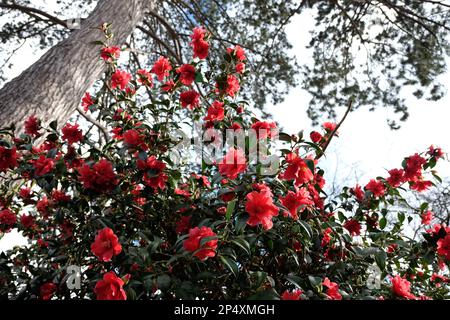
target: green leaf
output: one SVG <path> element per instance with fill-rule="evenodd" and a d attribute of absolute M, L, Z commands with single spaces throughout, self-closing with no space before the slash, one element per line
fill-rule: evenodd
<path fill-rule="evenodd" d="M 278 299 L 278 295 L 274 289 L 270 289 L 266 290 L 260 291 L 256 293 L 248 298 L 250 300 L 274 300 Z"/>
<path fill-rule="evenodd" d="M 297 276 L 291 275 L 287 275 L 285 279 L 294 285 L 299 289 L 303 289 L 302 288 L 299 283 L 301 282 L 301 278 Z"/>
<path fill-rule="evenodd" d="M 219 257 L 221 261 L 233 274 L 236 278 L 238 276 L 239 270 L 236 262 L 232 259 L 229 257 L 220 255 Z"/>
<path fill-rule="evenodd" d="M 241 248 L 249 255 L 251 254 L 251 249 L 249 244 L 245 239 L 241 238 L 238 238 L 231 241 L 231 242 L 235 244 Z"/>
<path fill-rule="evenodd" d="M 235 200 L 230 201 L 227 206 L 226 213 L 225 217 L 226 221 L 229 221 L 234 211 L 237 200 L 238 199 L 233 199 Z"/>
<path fill-rule="evenodd" d="M 309 238 L 312 238 L 313 233 L 311 228 L 309 224 L 306 221 L 302 220 L 298 220 L 298 221 L 300 225 L 306 232 Z"/>
<path fill-rule="evenodd" d="M 386 227 L 387 223 L 387 219 L 384 217 L 382 217 L 379 222 L 380 229 L 384 229 Z"/>
<path fill-rule="evenodd" d="M 166 275 L 168 274 L 164 274 L 157 277 L 157 279 L 158 288 L 162 289 L 160 290 L 164 290 L 166 289 L 170 286 L 171 280 L 170 276 Z"/>
<path fill-rule="evenodd" d="M 375 260 L 379 268 L 383 271 L 385 270 L 386 264 L 387 255 L 385 251 L 383 250 L 381 250 L 376 253 L 375 254 Z"/>

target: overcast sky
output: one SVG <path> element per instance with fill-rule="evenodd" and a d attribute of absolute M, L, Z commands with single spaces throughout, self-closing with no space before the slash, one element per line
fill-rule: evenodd
<path fill-rule="evenodd" d="M 450 150 L 450 127 L 449 123 L 450 115 L 450 95 L 446 95 L 443 99 L 437 102 L 418 100 L 412 96 L 404 96 L 409 107 L 410 117 L 406 123 L 402 123 L 401 129 L 394 131 L 390 130 L 386 122 L 388 114 L 386 110 L 379 109 L 374 112 L 361 109 L 351 113 L 339 131 L 340 135 L 339 139 L 334 139 L 328 151 L 327 157 L 322 159 L 320 165 L 326 172 L 326 179 L 331 185 L 334 178 L 339 186 L 344 180 L 347 184 L 352 185 L 357 182 L 364 185 L 371 178 L 380 175 L 386 175 L 386 170 L 400 166 L 403 158 L 414 153 L 423 151 L 432 144 L 442 147 L 446 151 Z M 310 120 L 306 116 L 307 105 L 310 98 L 307 92 L 299 88 L 295 88 L 290 91 L 284 103 L 274 106 L 268 106 L 267 109 L 288 133 L 296 133 L 303 128 L 308 135 L 312 129 Z M 309 31 L 313 26 L 313 19 L 311 14 L 305 13 L 295 17 L 287 28 L 288 37 L 293 45 L 293 52 L 301 63 L 310 60 L 311 53 L 304 48 L 309 41 Z M 34 51 L 30 45 L 24 45 L 11 61 L 15 66 L 9 75 L 13 77 L 17 75 L 40 57 L 43 51 Z M 6 235 L 0 242 L 0 252 L 13 244 L 24 244 L 23 240 L 14 233 Z M 437 168 L 442 177 L 450 177 L 450 163 L 442 162 Z M 450 72 L 440 77 L 440 81 L 450 88 Z"/>

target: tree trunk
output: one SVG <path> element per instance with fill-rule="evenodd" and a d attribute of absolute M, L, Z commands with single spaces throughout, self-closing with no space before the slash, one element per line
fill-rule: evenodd
<path fill-rule="evenodd" d="M 23 122 L 29 116 L 34 115 L 46 122 L 57 119 L 59 125 L 64 124 L 74 112 L 84 94 L 101 75 L 106 67 L 99 57 L 99 46 L 91 44 L 93 41 L 102 40 L 103 35 L 98 28 L 104 23 L 110 23 L 114 37 L 113 41 L 117 44 L 123 44 L 143 17 L 146 9 L 150 9 L 151 0 L 100 0 L 92 13 L 82 24 L 80 29 L 74 31 L 64 40 L 52 48 L 35 63 L 17 77 L 6 84 L 0 91 L 0 127 L 5 127 L 15 123 L 18 132 L 23 131 Z"/>

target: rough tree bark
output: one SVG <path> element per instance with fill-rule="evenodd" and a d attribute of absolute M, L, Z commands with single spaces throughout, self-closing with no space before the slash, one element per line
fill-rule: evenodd
<path fill-rule="evenodd" d="M 146 10 L 149 9 L 154 0 L 100 0 L 91 14 L 82 24 L 80 29 L 74 31 L 64 40 L 52 48 L 35 63 L 17 77 L 6 84 L 0 91 L 0 128 L 15 124 L 19 132 L 23 130 L 23 122 L 29 115 L 35 115 L 44 121 L 57 120 L 59 125 L 65 123 L 80 103 L 81 98 L 86 90 L 99 78 L 104 70 L 104 65 L 99 58 L 99 47 L 91 44 L 93 41 L 102 40 L 102 34 L 98 28 L 104 23 L 112 24 L 111 29 L 114 34 L 114 43 L 123 44 L 143 17 Z"/>

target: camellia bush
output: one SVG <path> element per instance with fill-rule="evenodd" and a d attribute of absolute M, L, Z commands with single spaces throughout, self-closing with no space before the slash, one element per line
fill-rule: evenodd
<path fill-rule="evenodd" d="M 25 120 L 24 133 L 17 133 L 14 128 L 3 128 L 0 133 L 0 230 L 3 235 L 17 228 L 29 243 L 0 254 L 0 297 L 7 299 L 109 299 L 113 300 L 158 299 L 443 299 L 449 298 L 450 227 L 433 223 L 432 209 L 425 203 L 417 208 L 407 203 L 408 194 L 427 190 L 440 181 L 433 168 L 444 155 L 441 149 L 433 147 L 407 157 L 383 177 L 375 177 L 361 185 L 344 188 L 339 197 L 330 201 L 323 190 L 326 184 L 320 162 L 332 138 L 338 134 L 339 124 L 325 123 L 321 130 L 305 135 L 274 134 L 276 123 L 256 119 L 248 103 L 239 99 L 239 92 L 248 73 L 246 53 L 239 45 L 225 49 L 221 65 L 208 65 L 209 35 L 202 27 L 195 28 L 191 36 L 193 60 L 178 66 L 163 56 L 156 60 L 151 70 L 139 69 L 135 75 L 121 69 L 118 60 L 123 51 L 109 44 L 112 36 L 106 25 L 101 28 L 106 37 L 98 55 L 109 67 L 95 94 L 86 93 L 82 101 L 83 111 L 107 125 L 102 129 L 112 138 L 101 143 L 88 127 L 74 122 L 44 125 L 36 116 Z M 181 143 L 174 132 L 193 127 L 194 122 L 200 122 L 203 129 L 257 131 L 256 141 L 249 136 L 244 139 L 245 148 L 225 143 L 220 160 L 210 162 L 203 160 L 203 152 L 179 161 L 172 155 Z M 261 140 L 271 146 L 268 157 L 277 156 L 276 169 L 267 173 L 259 161 L 251 161 L 249 154 Z M 415 238 L 412 225 L 418 221 L 422 224 Z M 205 146 L 218 142 L 211 138 Z"/>

